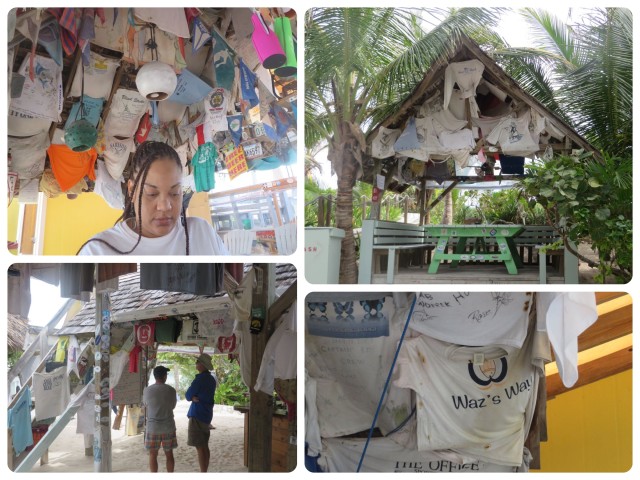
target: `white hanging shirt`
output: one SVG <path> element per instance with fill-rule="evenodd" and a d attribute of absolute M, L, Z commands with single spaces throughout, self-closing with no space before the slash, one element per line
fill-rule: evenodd
<path fill-rule="evenodd" d="M 296 303 L 295 301 L 289 311 L 285 313 L 285 317 L 269 339 L 265 348 L 260 366 L 260 368 L 254 389 L 271 395 L 274 390 L 274 379 L 295 379 L 297 368 L 297 336 L 295 327 L 296 309 Z"/>
<path fill-rule="evenodd" d="M 505 345 L 517 348 L 521 348 L 526 337 L 529 314 L 532 296 L 530 292 L 477 292 L 473 293 L 455 292 L 444 292 L 442 293 L 419 293 L 410 324 L 410 329 L 439 340 L 464 345 L 482 346 L 497 345 Z"/>
<path fill-rule="evenodd" d="M 372 143 L 372 157 L 382 159 L 395 155 L 394 144 L 402 132 L 398 129 L 389 129 L 384 127 L 380 127 L 377 134 Z"/>
<path fill-rule="evenodd" d="M 309 376 L 307 371 L 305 370 L 305 442 L 308 447 L 308 455 L 312 457 L 317 457 L 322 450 L 322 445 L 318 421 L 318 412 L 316 404 L 316 399 L 317 387 L 315 379 Z"/>
<path fill-rule="evenodd" d="M 228 251 L 221 239 L 211 225 L 203 219 L 196 217 L 189 217 L 187 221 L 189 232 L 190 255 L 228 255 Z M 186 234 L 179 219 L 172 230 L 165 236 L 153 238 L 142 237 L 139 244 L 131 254 L 142 255 L 185 255 L 186 249 Z M 120 250 L 125 252 L 131 250 L 138 240 L 138 234 L 128 227 L 125 222 L 119 222 L 112 228 L 97 234 L 93 238 L 103 239 Z M 120 255 L 103 242 L 93 241 L 84 246 L 78 255 Z"/>
<path fill-rule="evenodd" d="M 444 90 L 444 108 L 446 109 L 449 104 L 454 85 L 457 84 L 461 92 L 463 98 L 470 98 L 475 96 L 477 87 L 482 77 L 484 69 L 484 64 L 476 59 L 466 61 L 453 63 L 448 65 L 445 71 Z"/>
<path fill-rule="evenodd" d="M 360 472 L 408 472 L 413 473 L 470 472 L 515 472 L 521 470 L 515 467 L 487 463 L 477 460 L 466 463 L 459 463 L 445 458 L 437 452 L 409 449 L 393 440 L 393 436 L 388 437 L 371 438 L 361 467 Z M 356 472 L 364 447 L 366 439 L 360 438 L 329 438 L 323 440 L 323 450 L 318 461 L 324 472 Z"/>
<path fill-rule="evenodd" d="M 533 154 L 539 150 L 538 144 L 533 142 L 529 128 L 529 119 L 525 117 L 521 118 L 507 118 L 502 122 L 495 126 L 490 135 L 486 137 L 487 142 L 494 145 L 499 144 L 503 153 L 513 155 L 525 156 Z"/>
<path fill-rule="evenodd" d="M 390 298 L 383 293 L 377 294 L 377 299 L 366 293 L 352 293 L 349 300 L 337 293 L 317 294 L 307 297 L 305 318 L 307 329 L 305 348 L 305 363 L 309 376 L 316 380 L 317 388 L 316 400 L 320 432 L 323 437 L 335 437 L 354 433 L 370 428 L 388 372 L 392 362 L 403 325 L 409 309 L 396 311 Z M 390 387 L 378 419 L 378 427 L 384 433 L 392 430 L 410 414 L 410 390 Z"/>
<path fill-rule="evenodd" d="M 69 403 L 70 396 L 67 369 L 66 365 L 48 373 L 33 373 L 33 395 L 35 399 L 36 420 L 40 420 L 58 416 L 63 413 Z"/>
<path fill-rule="evenodd" d="M 489 136 L 496 126 L 497 126 L 507 119 L 512 117 L 511 113 L 510 115 L 505 116 L 501 117 L 486 117 L 472 118 L 472 122 L 474 126 L 479 127 L 482 133 L 482 137 L 485 138 Z"/>
<path fill-rule="evenodd" d="M 457 150 L 469 150 L 475 148 L 475 143 L 472 131 L 466 128 L 455 132 L 444 131 L 438 136 L 441 143 L 446 149 Z"/>
<path fill-rule="evenodd" d="M 577 357 L 578 353 L 578 336 L 596 321 L 598 317 L 594 292 L 572 292 L 568 293 L 540 292 L 537 296 L 538 330 L 547 332 L 556 360 L 560 377 L 566 387 L 572 387 L 578 379 Z"/>
<path fill-rule="evenodd" d="M 532 340 L 522 350 L 509 347 L 464 347 L 422 336 L 405 340 L 398 359 L 399 377 L 395 382 L 395 386 L 413 389 L 417 394 L 418 450 L 431 450 L 450 449 L 466 456 L 488 462 L 517 467 L 522 463 L 524 442 L 526 433 L 526 411 L 532 412 L 535 404 L 538 372 L 532 363 Z"/>

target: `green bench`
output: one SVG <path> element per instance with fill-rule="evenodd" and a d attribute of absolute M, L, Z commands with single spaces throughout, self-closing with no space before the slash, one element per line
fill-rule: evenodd
<path fill-rule="evenodd" d="M 400 250 L 433 248 L 436 243 L 428 241 L 424 226 L 377 220 L 363 220 L 360 248 L 360 257 L 358 283 L 372 283 L 372 275 L 381 253 L 387 252 L 387 284 L 393 284 L 394 276 L 398 269 L 398 256 L 396 252 Z"/>

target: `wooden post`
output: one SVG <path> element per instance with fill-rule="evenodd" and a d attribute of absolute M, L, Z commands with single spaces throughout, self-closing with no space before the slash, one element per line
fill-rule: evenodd
<path fill-rule="evenodd" d="M 280 210 L 279 202 L 277 198 L 277 194 L 275 192 L 273 193 L 272 194 L 272 199 L 275 211 L 278 224 L 278 226 L 282 226 L 284 224 L 283 223 Z"/>
<path fill-rule="evenodd" d="M 332 202 L 332 198 L 330 194 L 327 198 L 326 205 L 325 213 L 326 215 L 325 226 L 330 227 L 332 222 L 331 221 Z"/>
<path fill-rule="evenodd" d="M 256 264 L 256 284 L 253 289 L 252 318 L 262 314 L 264 319 L 262 328 L 259 333 L 252 333 L 251 344 L 251 371 L 249 425 L 248 467 L 249 472 L 271 472 L 272 436 L 273 397 L 263 392 L 254 390 L 264 352 L 269 336 L 269 325 L 270 319 L 268 313 L 268 309 L 274 297 L 275 289 L 275 264 Z"/>
<path fill-rule="evenodd" d="M 318 227 L 322 227 L 326 226 L 324 222 L 325 218 L 325 213 L 324 208 L 325 204 L 324 200 L 325 200 L 323 195 L 319 196 L 317 200 L 318 202 L 317 207 L 318 205 L 318 211 L 317 215 L 318 221 Z"/>
<path fill-rule="evenodd" d="M 109 375 L 110 365 L 111 316 L 110 299 L 108 293 L 96 293 L 95 347 L 95 360 L 94 373 L 96 389 L 94 448 L 94 472 L 111 472 L 111 454 L 110 405 L 109 399 L 110 389 Z M 97 284 L 98 267 L 96 263 L 95 275 Z"/>
<path fill-rule="evenodd" d="M 404 200 L 404 222 L 405 224 L 408 223 L 408 217 L 409 201 L 408 197 L 405 197 Z"/>
<path fill-rule="evenodd" d="M 421 184 L 419 192 L 420 192 L 419 204 L 419 208 L 420 216 L 419 225 L 424 225 L 425 209 L 425 203 L 426 187 L 426 179 L 423 178 L 421 181 Z"/>

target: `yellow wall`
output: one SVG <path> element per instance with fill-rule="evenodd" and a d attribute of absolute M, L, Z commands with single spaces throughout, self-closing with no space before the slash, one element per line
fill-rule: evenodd
<path fill-rule="evenodd" d="M 43 254 L 48 255 L 75 255 L 82 244 L 97 233 L 112 227 L 122 211 L 111 208 L 102 197 L 94 193 L 83 193 L 73 200 L 69 200 L 64 194 L 54 198 L 48 199 L 44 233 L 44 241 Z"/>
<path fill-rule="evenodd" d="M 562 394 L 547 402 L 547 415 L 548 441 L 541 443 L 541 472 L 626 472 L 632 467 L 632 369 L 624 372 Z"/>
<path fill-rule="evenodd" d="M 18 226 L 19 208 L 19 202 L 16 196 L 8 207 L 8 214 L 7 237 L 7 241 L 17 241 L 18 236 L 17 231 Z M 18 250 L 10 250 L 10 252 L 16 254 Z"/>

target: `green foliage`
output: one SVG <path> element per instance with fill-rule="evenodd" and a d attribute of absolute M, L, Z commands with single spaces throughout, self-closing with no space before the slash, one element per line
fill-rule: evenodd
<path fill-rule="evenodd" d="M 456 204 L 457 213 L 455 223 L 463 223 L 466 218 L 478 218 L 483 223 L 503 223 L 533 225 L 546 223 L 544 209 L 538 204 L 530 204 L 515 188 L 495 191 L 485 190 L 470 190 L 463 193 L 461 205 Z"/>
<path fill-rule="evenodd" d="M 603 282 L 607 275 L 614 274 L 621 282 L 630 280 L 632 273 L 632 162 L 630 157 L 621 158 L 604 154 L 602 162 L 596 161 L 588 153 L 577 156 L 558 156 L 548 162 L 536 164 L 530 168 L 530 176 L 521 181 L 520 188 L 531 204 L 537 203 L 544 208 L 548 223 L 574 242 L 587 241 L 598 254 L 599 260 L 599 272 L 597 279 Z"/>
<path fill-rule="evenodd" d="M 307 178 L 305 181 L 305 226 L 313 227 L 318 225 L 318 204 L 316 200 L 319 196 L 331 197 L 333 201 L 331 216 L 331 225 L 336 225 L 335 212 L 335 208 L 336 190 L 331 188 L 321 189 L 314 179 Z M 363 207 L 363 200 L 370 202 L 373 189 L 372 185 L 362 182 L 357 181 L 353 189 L 353 228 L 361 228 L 363 215 L 362 211 Z M 387 212 L 389 221 L 396 221 L 402 218 L 404 211 L 402 204 L 402 196 L 386 191 L 383 196 L 383 202 L 381 218 L 387 219 Z M 364 218 L 368 218 L 370 211 L 370 203 L 365 206 L 365 214 Z"/>
<path fill-rule="evenodd" d="M 229 361 L 226 355 L 212 355 L 213 370 L 218 380 L 218 385 L 216 389 L 215 400 L 215 404 L 232 405 L 244 405 L 249 392 L 248 388 L 243 382 L 240 373 L 240 369 L 238 363 Z M 195 359 L 197 355 L 191 355 L 167 352 L 160 352 L 157 357 L 157 363 L 173 367 L 176 364 L 179 369 L 179 385 L 177 391 L 183 399 L 186 391 L 190 385 L 198 371 L 195 368 Z"/>
<path fill-rule="evenodd" d="M 8 360 L 7 364 L 9 369 L 13 367 L 18 361 L 21 357 L 23 352 L 19 351 L 8 351 Z"/>

